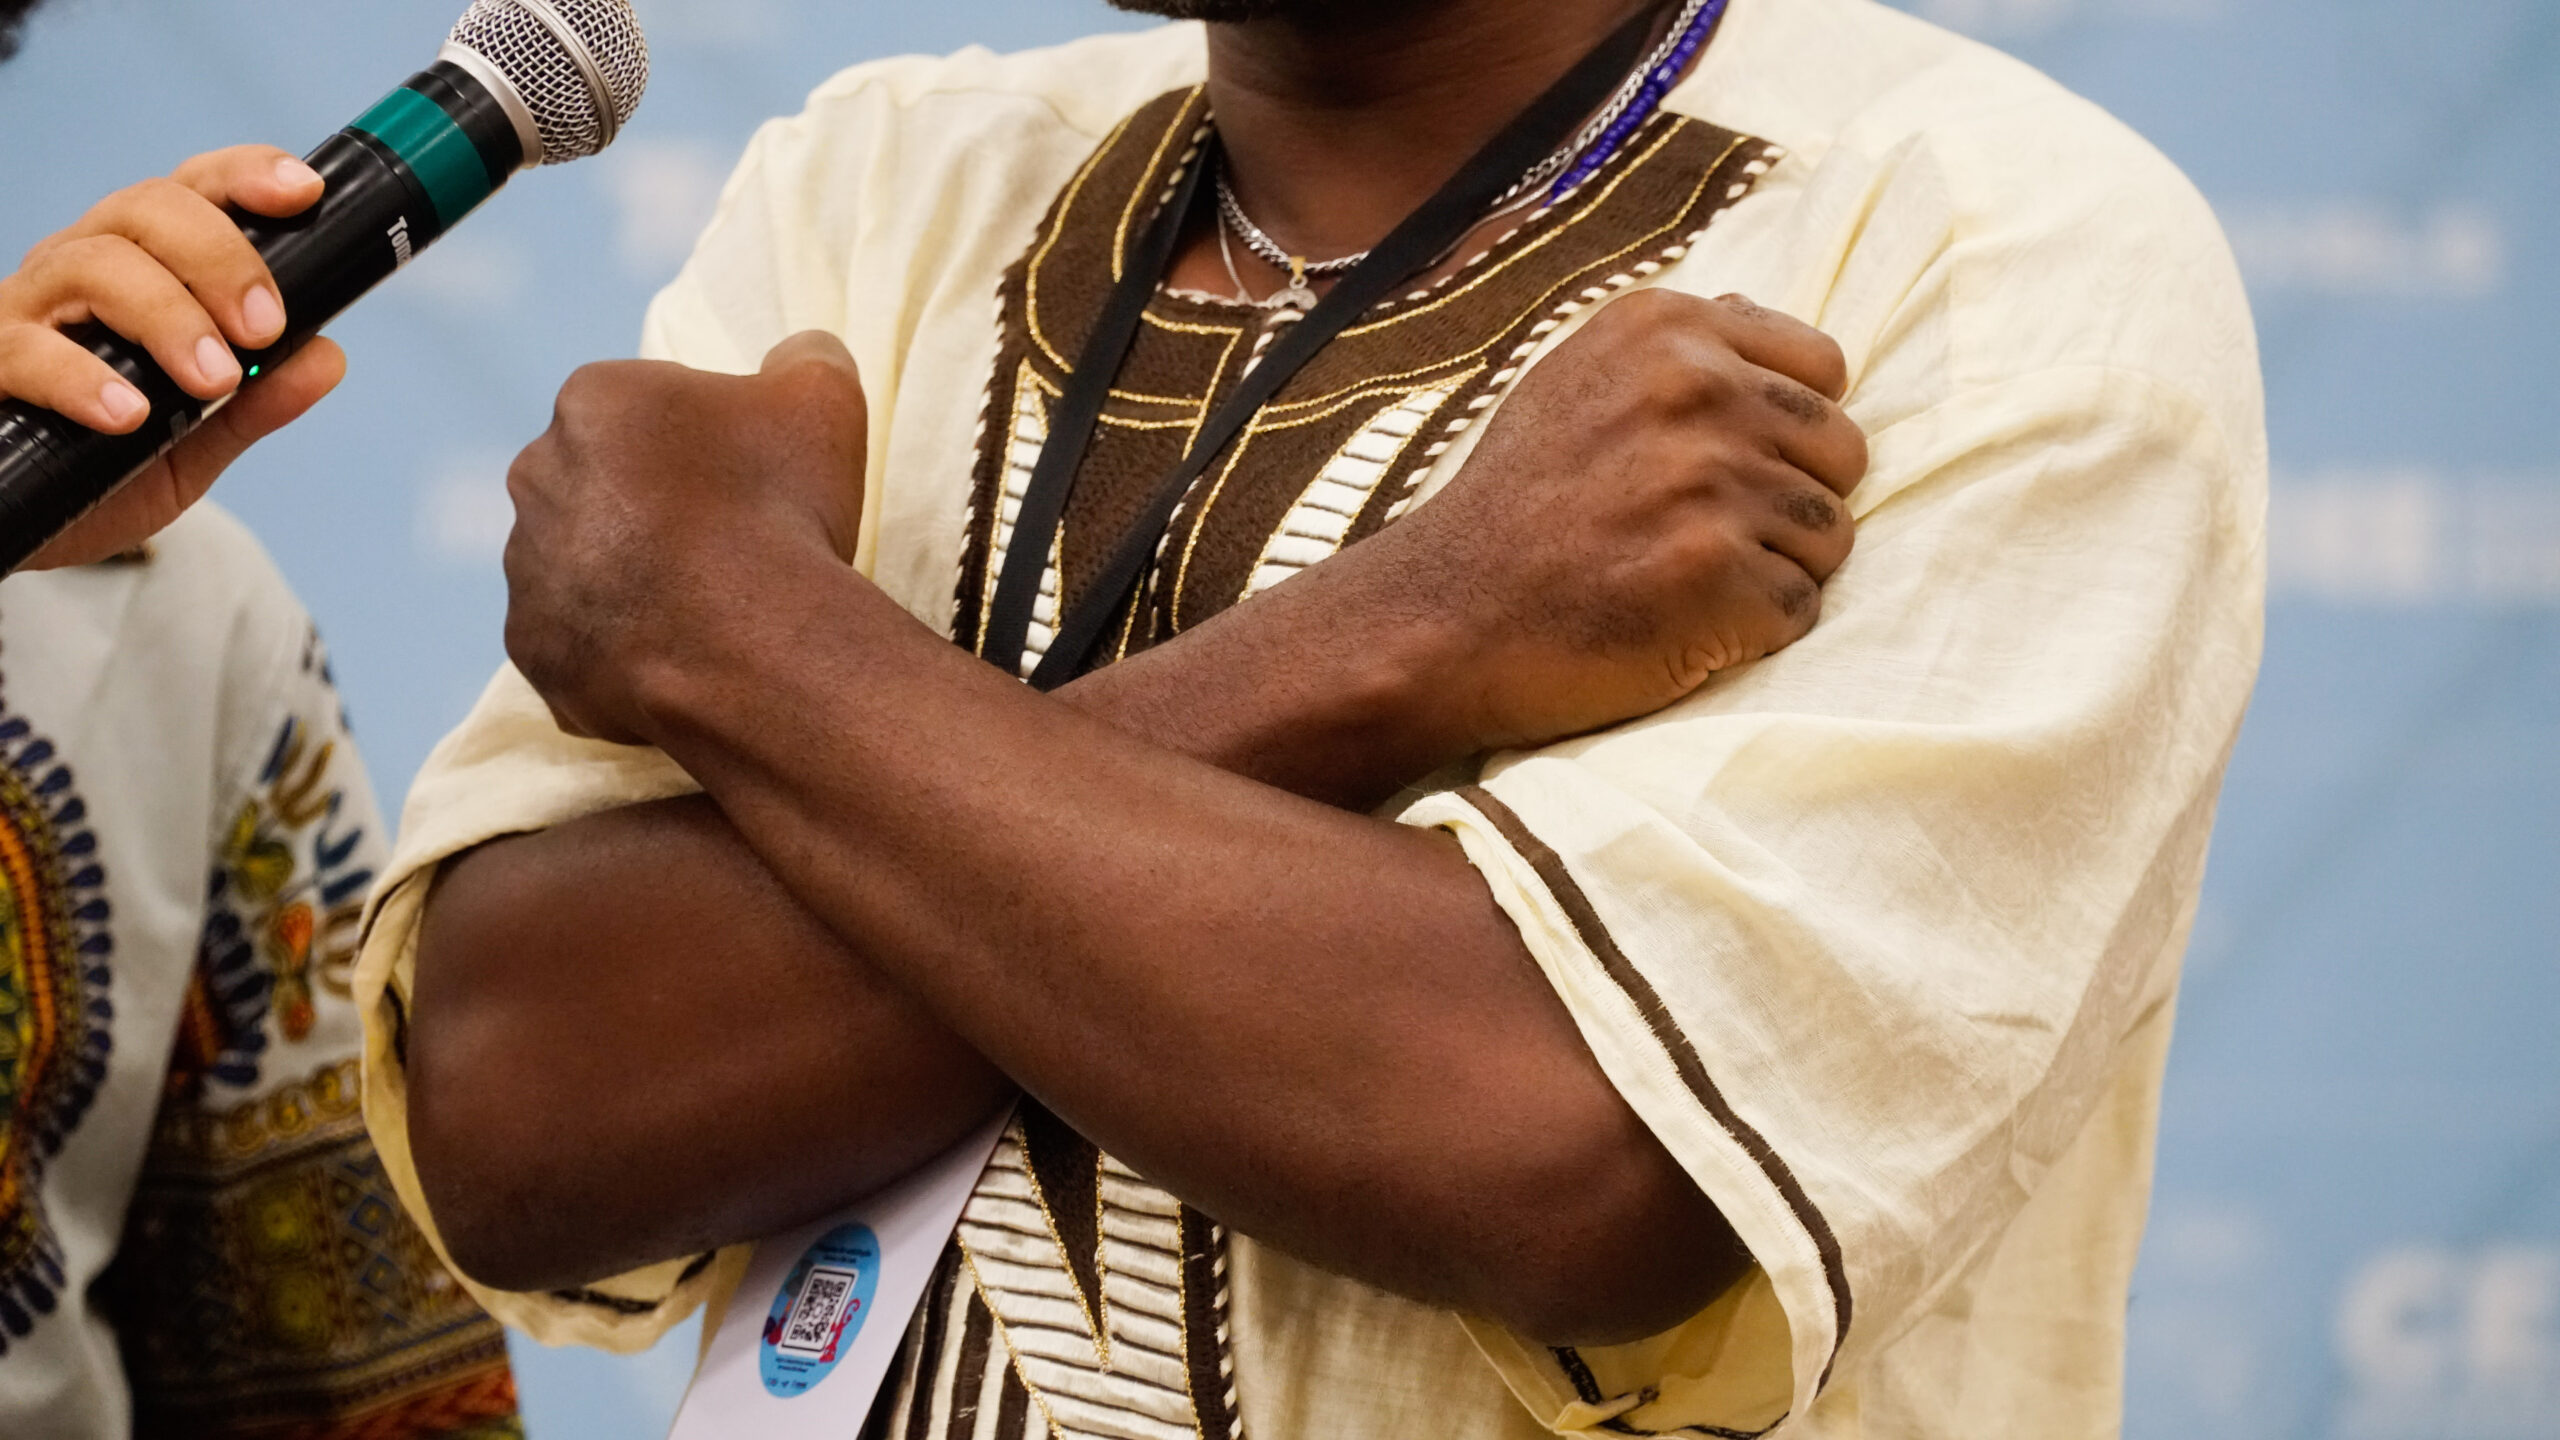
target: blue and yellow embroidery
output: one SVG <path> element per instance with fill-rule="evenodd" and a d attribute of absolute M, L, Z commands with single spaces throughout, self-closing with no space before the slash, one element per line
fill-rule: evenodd
<path fill-rule="evenodd" d="M 321 993 L 348 998 L 362 904 L 375 876 L 359 857 L 365 836 L 359 822 L 342 816 L 344 793 L 327 783 L 340 747 L 335 739 L 315 740 L 306 722 L 289 719 L 281 727 L 258 778 L 258 787 L 228 822 L 210 883 L 195 981 L 188 998 L 173 1083 L 183 1085 L 203 1076 L 242 1089 L 258 1082 L 263 1058 L 274 1038 L 297 1043 L 311 1034 Z"/>
<path fill-rule="evenodd" d="M 26 720 L 11 714 L 0 691 L 0 1357 L 58 1307 L 66 1280 L 61 1247 L 48 1226 L 38 1197 L 43 1170 L 84 1118 L 106 1077 L 114 1015 L 107 993 L 112 949 L 104 872 L 70 768 Z"/>

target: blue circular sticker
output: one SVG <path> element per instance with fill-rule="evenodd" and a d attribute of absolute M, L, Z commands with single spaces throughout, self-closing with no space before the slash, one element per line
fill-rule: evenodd
<path fill-rule="evenodd" d="M 875 1293 L 880 1251 L 872 1230 L 860 1224 L 847 1224 L 827 1233 L 800 1258 L 775 1296 L 763 1332 L 760 1369 L 764 1387 L 775 1397 L 789 1399 L 809 1393 L 832 1373 L 860 1331 Z"/>

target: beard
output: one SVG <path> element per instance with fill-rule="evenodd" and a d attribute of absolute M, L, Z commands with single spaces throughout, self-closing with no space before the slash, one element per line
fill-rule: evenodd
<path fill-rule="evenodd" d="M 0 0 L 0 62 L 12 57 L 19 47 L 21 26 L 26 16 L 37 4 L 39 0 Z"/>
<path fill-rule="evenodd" d="M 1203 21 L 1213 23 L 1240 23 L 1269 19 L 1309 18 L 1337 9 L 1340 0 L 1108 0 L 1115 9 L 1177 20 Z"/>

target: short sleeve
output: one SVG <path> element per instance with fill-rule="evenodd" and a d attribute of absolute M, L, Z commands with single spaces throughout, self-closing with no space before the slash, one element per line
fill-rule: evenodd
<path fill-rule="evenodd" d="M 803 329 L 841 330 L 845 305 L 840 265 L 827 263 L 827 248 L 807 212 L 814 138 L 809 116 L 770 121 L 758 131 L 725 186 L 714 216 L 679 275 L 652 301 L 644 320 L 640 350 L 643 358 L 672 361 L 698 369 L 740 374 L 753 372 L 772 345 Z"/>
<path fill-rule="evenodd" d="M 539 831 L 608 809 L 691 793 L 699 787 L 660 752 L 584 741 L 561 733 L 542 700 L 510 665 L 497 674 L 466 721 L 430 757 L 408 796 L 398 844 L 367 912 L 354 992 L 364 1019 L 364 1106 L 383 1164 L 406 1207 L 442 1255 L 442 1241 L 417 1179 L 408 1128 L 405 1056 L 418 929 L 442 862 L 496 838 Z M 844 329 L 844 271 L 878 135 L 893 100 L 874 66 L 849 71 L 816 92 L 804 114 L 767 123 L 751 141 L 688 265 L 649 308 L 641 346 L 644 356 L 712 371 L 750 373 L 774 343 L 802 329 Z M 681 1258 L 573 1291 L 515 1295 L 465 1282 L 492 1314 L 544 1342 L 631 1353 L 648 1347 L 717 1292 L 736 1267 L 707 1255 Z"/>
<path fill-rule="evenodd" d="M 936 590 L 948 612 L 949 559 L 924 582 L 918 554 L 943 551 L 941 539 L 883 514 L 900 472 L 889 453 L 893 435 L 935 429 L 896 424 L 903 384 L 946 399 L 943 385 L 919 382 L 964 374 L 973 395 L 984 383 L 993 326 L 966 327 L 959 343 L 925 332 L 924 317 L 952 304 L 992 320 L 996 284 L 1049 195 L 1120 115 L 1118 93 L 1196 71 L 1198 43 L 1187 32 L 1112 39 L 1008 58 L 973 50 L 942 59 L 909 57 L 856 66 L 818 88 L 801 114 L 764 125 L 747 149 L 690 261 L 648 310 L 641 353 L 703 370 L 749 373 L 780 340 L 809 329 L 839 334 L 860 363 L 873 421 L 857 570 L 877 578 L 884 550 L 901 557 L 911 600 Z M 694 782 L 661 754 L 566 737 L 512 667 L 496 676 L 469 719 L 432 754 L 409 796 L 397 849 L 368 911 L 356 989 L 366 1024 L 365 1113 L 404 1202 L 434 1236 L 410 1155 L 403 1055 L 418 925 L 441 862 L 495 838 L 540 830 L 604 810 L 694 792 Z M 716 1256 L 681 1259 L 563 1295 L 478 1294 L 495 1315 L 545 1341 L 626 1351 L 644 1348 L 736 1277 Z M 967 478 L 936 452 L 911 509 L 934 510 L 933 486 Z M 1108 67 L 1112 85 L 1089 83 L 1097 67 Z"/>
<path fill-rule="evenodd" d="M 426 900 L 442 862 L 493 839 L 541 830 L 610 808 L 690 793 L 698 787 L 660 753 L 576 739 L 558 730 L 541 699 L 511 666 L 498 673 L 465 723 L 435 749 L 411 792 L 397 845 L 366 913 L 352 990 L 363 1025 L 363 1110 L 386 1173 L 403 1204 L 440 1256 L 451 1264 L 418 1180 L 410 1142 L 405 1065 L 417 937 Z M 676 1260 L 575 1291 L 535 1294 L 494 1291 L 461 1277 L 489 1313 L 549 1345 L 580 1344 L 625 1354 L 646 1349 L 705 1300 L 716 1269 L 711 1255 Z"/>
<path fill-rule="evenodd" d="M 1422 799 L 1402 819 L 1453 832 L 1515 923 L 1616 1087 L 1731 1222 L 1759 1264 L 1755 1279 L 1679 1332 L 1617 1350 L 1550 1350 L 1478 1325 L 1478 1341 L 1541 1420 L 1564 1432 L 1755 1434 L 1808 1409 L 1834 1376 L 1889 1342 L 1998 1240 L 2101 1103 L 2125 1038 L 2172 995 L 2224 765 L 2253 682 L 2261 635 L 2263 468 L 2254 436 L 2228 437 L 2208 407 L 2154 374 L 2094 365 L 2057 367 L 1968 387 L 1877 431 L 1857 553 L 1827 590 L 1824 619 L 1807 640 L 1641 724 L 1490 765 L 1479 785 Z"/>

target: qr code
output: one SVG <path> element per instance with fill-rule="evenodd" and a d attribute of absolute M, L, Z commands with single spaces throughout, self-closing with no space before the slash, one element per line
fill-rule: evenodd
<path fill-rule="evenodd" d="M 804 1281 L 787 1322 L 779 1349 L 817 1354 L 829 1350 L 851 1300 L 858 1277 L 854 1271 L 828 1267 L 814 1267 Z"/>

